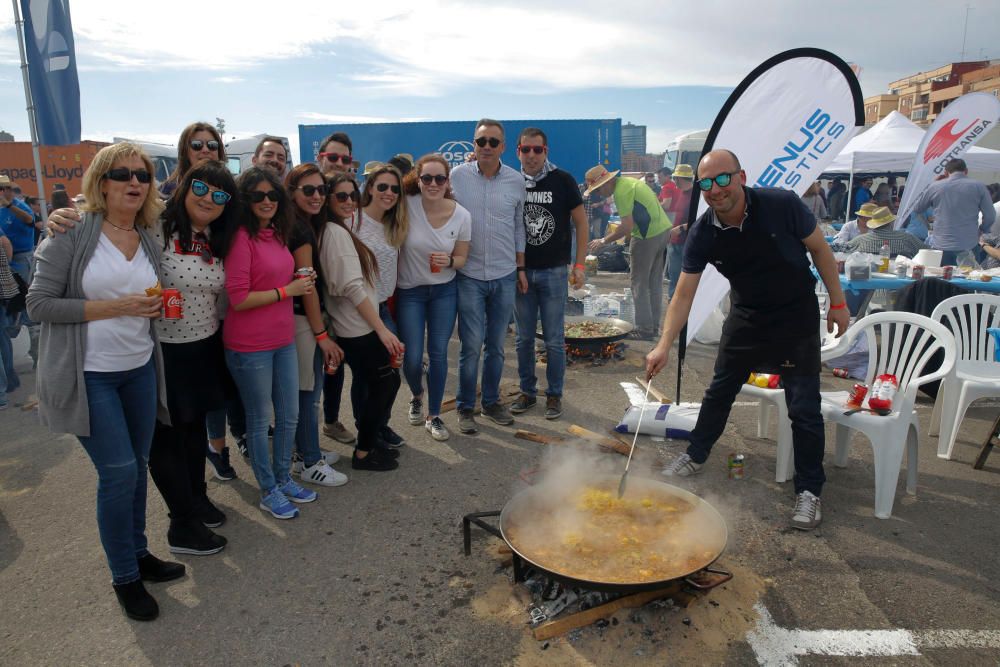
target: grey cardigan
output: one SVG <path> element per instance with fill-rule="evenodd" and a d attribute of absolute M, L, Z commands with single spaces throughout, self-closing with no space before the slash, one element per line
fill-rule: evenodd
<path fill-rule="evenodd" d="M 103 215 L 94 213 L 85 213 L 81 222 L 67 232 L 44 239 L 36 250 L 34 276 L 26 298 L 29 318 L 41 324 L 36 388 L 41 421 L 53 431 L 90 436 L 89 408 L 84 375 L 87 326 L 84 316 L 85 297 L 82 286 L 84 271 L 95 251 L 102 232 Z M 150 319 L 150 334 L 154 341 L 154 355 L 158 386 L 158 420 L 169 425 L 161 350 L 154 324 L 155 320 Z M 137 227 L 142 246 L 162 283 L 159 247 L 145 228 Z"/>

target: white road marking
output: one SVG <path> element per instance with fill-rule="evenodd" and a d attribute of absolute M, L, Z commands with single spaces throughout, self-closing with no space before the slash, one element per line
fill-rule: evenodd
<path fill-rule="evenodd" d="M 754 607 L 760 617 L 756 629 L 747 634 L 747 638 L 759 663 L 765 667 L 778 667 L 793 666 L 797 664 L 797 656 L 814 655 L 847 656 L 887 656 L 920 655 L 919 649 L 940 648 L 979 648 L 1000 649 L 1000 631 L 940 630 L 911 631 L 905 630 L 804 630 L 783 628 L 777 625 L 764 605 L 758 602 Z"/>

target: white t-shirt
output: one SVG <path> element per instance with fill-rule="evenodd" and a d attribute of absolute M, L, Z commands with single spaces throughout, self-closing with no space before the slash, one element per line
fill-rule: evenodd
<path fill-rule="evenodd" d="M 379 271 L 379 275 L 376 287 L 378 302 L 382 303 L 392 295 L 397 285 L 397 267 L 399 255 L 399 250 L 391 245 L 386 239 L 384 225 L 362 212 L 360 218 L 352 221 L 352 230 L 358 237 L 375 255 Z"/>
<path fill-rule="evenodd" d="M 84 371 L 117 372 L 131 370 L 143 366 L 149 359 L 153 351 L 154 342 L 150 333 L 150 319 L 133 316 L 121 316 L 113 318 L 87 322 Z M 145 289 L 155 286 L 158 280 L 156 271 L 145 253 L 141 243 L 131 261 L 102 233 L 94 253 L 84 270 L 82 284 L 85 297 L 89 300 L 110 300 L 129 295 L 143 294 Z"/>
<path fill-rule="evenodd" d="M 443 252 L 451 254 L 457 241 L 471 241 L 471 217 L 468 211 L 456 202 L 454 213 L 443 226 L 436 229 L 429 223 L 419 195 L 408 196 L 408 213 L 410 225 L 407 237 L 401 249 L 398 271 L 398 286 L 406 289 L 424 285 L 443 284 L 452 280 L 456 274 L 456 269 L 443 267 L 439 273 L 430 272 L 429 255 L 433 252 Z"/>

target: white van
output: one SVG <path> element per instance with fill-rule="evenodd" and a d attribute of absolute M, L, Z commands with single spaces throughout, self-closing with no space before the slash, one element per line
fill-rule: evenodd
<path fill-rule="evenodd" d="M 664 157 L 663 166 L 674 170 L 678 164 L 686 164 L 696 169 L 702 153 L 709 130 L 701 130 L 680 135 L 675 138 L 668 143 Z"/>

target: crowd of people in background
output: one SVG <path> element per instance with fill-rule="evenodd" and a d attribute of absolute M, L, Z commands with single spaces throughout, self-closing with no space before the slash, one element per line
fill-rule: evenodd
<path fill-rule="evenodd" d="M 233 179 L 219 132 L 208 123 L 192 123 L 179 135 L 177 169 L 157 185 L 150 160 L 139 146 L 122 142 L 100 150 L 84 176 L 83 192 L 72 201 L 64 190 L 52 194 L 53 213 L 44 222 L 34 200 L 18 197 L 10 180 L 0 175 L 0 279 L 6 266 L 17 284 L 0 283 L 0 297 L 21 307 L 0 309 L 0 410 L 20 383 L 13 366 L 11 337 L 29 331 L 41 421 L 54 431 L 75 434 L 98 472 L 97 519 L 115 593 L 129 617 L 151 621 L 159 608 L 142 583 L 181 578 L 186 568 L 151 555 L 145 533 L 147 468 L 168 509 L 170 552 L 206 556 L 226 549 L 225 514 L 209 499 L 205 461 L 219 481 L 236 480 L 225 430 L 252 469 L 262 510 L 278 519 L 291 519 L 318 496 L 313 487 L 339 487 L 349 478 L 334 467 L 340 456 L 322 447 L 320 434 L 354 447 L 349 466 L 355 471 L 386 472 L 399 468 L 406 438 L 389 425 L 404 378 L 409 392 L 407 421 L 441 442 L 452 436 L 442 416 L 450 337 L 458 329 L 457 429 L 465 436 L 477 433 L 476 413 L 502 427 L 537 406 L 547 420 L 561 417 L 566 363 L 564 329 L 568 289 L 584 287 L 586 254 L 627 242 L 636 340 L 660 338 L 666 281 L 672 298 L 681 274 L 696 184 L 704 192 L 713 188 L 686 163 L 635 179 L 597 164 L 581 184 L 555 164 L 558 152 L 541 128 L 526 128 L 515 138 L 520 170 L 500 161 L 508 138 L 501 123 L 485 117 L 474 125 L 472 159 L 456 168 L 436 153 L 418 158 L 404 153 L 366 164 L 359 183 L 351 138 L 339 131 L 322 141 L 316 160 L 290 169 L 286 146 L 277 136 L 262 138 L 249 168 Z M 811 185 L 802 198 L 814 218 L 839 218 L 849 206 L 857 218 L 845 224 L 832 244 L 866 251 L 887 241 L 894 253 L 909 255 L 925 245 L 949 252 L 978 249 L 987 263 L 1000 264 L 1000 243 L 989 235 L 1000 185 L 984 196 L 958 159 L 947 166 L 950 176 L 921 197 L 916 208 L 933 227 L 925 240 L 893 226 L 901 192 L 894 179 L 872 190 L 866 178 L 850 194 L 842 181 Z M 520 394 L 508 407 L 499 399 L 505 341 L 513 321 Z M 177 290 L 183 297 L 183 319 L 164 313 L 163 290 Z M 536 374 L 535 334 L 540 328 L 547 358 L 544 391 Z M 342 410 L 346 366 L 351 369 L 350 407 Z M 609 231 L 612 210 L 619 224 Z"/>

